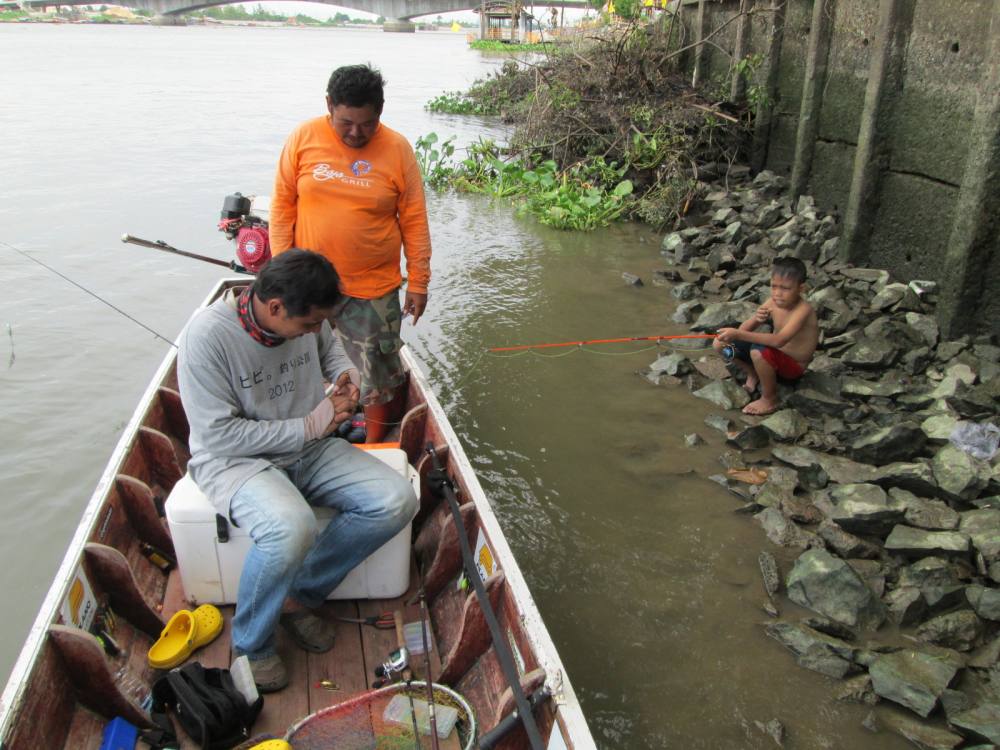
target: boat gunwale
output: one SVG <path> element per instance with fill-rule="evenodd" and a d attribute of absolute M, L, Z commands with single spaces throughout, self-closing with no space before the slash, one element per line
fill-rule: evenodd
<path fill-rule="evenodd" d="M 512 592 L 522 628 L 532 647 L 538 664 L 546 671 L 546 681 L 558 711 L 553 731 L 564 735 L 573 750 L 597 750 L 591 732 L 563 664 L 491 504 L 461 443 L 419 363 L 406 346 L 400 352 L 412 379 L 416 379 L 436 426 L 449 447 L 449 460 L 462 477 L 483 528 Z M 0 697 L 0 748 L 7 740 L 30 682 L 32 671 L 40 658 L 51 625 L 55 623 L 76 571 L 82 564 L 85 546 L 96 525 L 115 479 L 134 446 L 159 390 L 175 365 L 180 340 L 194 316 L 217 299 L 226 290 L 247 280 L 239 277 L 225 277 L 218 280 L 201 304 L 192 312 L 156 370 L 120 438 L 83 512 L 51 585 L 43 600 Z M 566 732 L 560 731 L 558 724 L 562 724 Z"/>
<path fill-rule="evenodd" d="M 520 617 L 522 627 L 532 646 L 535 658 L 546 673 L 546 683 L 551 691 L 574 750 L 589 750 L 596 747 L 580 705 L 567 673 L 533 597 L 491 504 L 472 466 L 456 433 L 415 357 L 407 347 L 402 347 L 401 356 L 408 366 L 411 378 L 415 377 L 420 383 L 428 408 L 432 412 L 437 426 L 449 446 L 449 456 L 462 476 L 471 501 L 475 503 L 480 522 L 487 536 L 513 595 Z"/>
<path fill-rule="evenodd" d="M 85 508 L 69 545 L 29 632 L 0 698 L 0 745 L 5 742 L 29 684 L 32 669 L 40 657 L 50 625 L 56 622 L 61 604 L 65 600 L 75 572 L 82 564 L 85 546 L 97 523 L 113 482 L 130 453 L 157 394 L 176 360 L 180 338 L 192 318 L 215 298 L 230 279 L 222 279 L 212 289 L 201 304 L 194 310 L 154 373 L 130 420 L 126 426 Z"/>

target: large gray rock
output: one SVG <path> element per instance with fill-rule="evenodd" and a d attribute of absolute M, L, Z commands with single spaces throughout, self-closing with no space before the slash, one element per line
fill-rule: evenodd
<path fill-rule="evenodd" d="M 983 623 L 974 612 L 967 609 L 943 614 L 924 622 L 917 630 L 917 636 L 920 640 L 960 651 L 970 651 L 983 632 Z"/>
<path fill-rule="evenodd" d="M 901 501 L 906 506 L 905 520 L 908 525 L 922 529 L 951 531 L 958 528 L 960 518 L 958 513 L 945 503 L 939 500 L 935 500 L 919 497 L 899 487 L 889 488 L 889 495 Z"/>
<path fill-rule="evenodd" d="M 970 537 L 974 546 L 988 564 L 993 562 L 1000 561 L 1000 510 L 993 508 L 982 509 L 963 512 L 960 519 L 959 530 Z"/>
<path fill-rule="evenodd" d="M 899 571 L 898 583 L 900 587 L 912 586 L 918 588 L 928 606 L 935 610 L 951 607 L 962 602 L 964 598 L 964 590 L 955 567 L 952 563 L 941 557 L 926 557 Z"/>
<path fill-rule="evenodd" d="M 676 253 L 678 249 L 687 244 L 684 239 L 679 233 L 675 232 L 669 234 L 664 237 L 661 243 L 661 253 L 672 255 Z"/>
<path fill-rule="evenodd" d="M 799 527 L 787 518 L 778 507 L 767 507 L 754 517 L 763 528 L 769 540 L 780 546 L 804 549 L 810 545 L 815 536 Z"/>
<path fill-rule="evenodd" d="M 968 536 L 959 532 L 951 531 L 932 531 L 910 527 L 901 524 L 894 526 L 885 543 L 885 549 L 889 551 L 917 557 L 925 557 L 931 555 L 967 556 L 970 545 L 970 540 Z"/>
<path fill-rule="evenodd" d="M 909 312 L 905 314 L 905 320 L 908 326 L 924 340 L 928 347 L 932 348 L 937 345 L 939 337 L 939 327 L 936 320 L 933 316 L 920 314 L 915 312 Z"/>
<path fill-rule="evenodd" d="M 895 589 L 887 594 L 884 598 L 884 602 L 887 608 L 889 620 L 901 627 L 906 627 L 917 624 L 923 617 L 927 609 L 926 603 L 919 589 L 912 586 L 903 586 Z"/>
<path fill-rule="evenodd" d="M 884 607 L 879 599 L 853 568 L 844 561 L 822 549 L 810 549 L 803 553 L 796 561 L 786 583 L 789 598 L 796 603 L 844 625 L 861 628 L 877 628 L 884 621 L 886 614 Z"/>
<path fill-rule="evenodd" d="M 831 416 L 836 416 L 840 414 L 850 405 L 839 397 L 831 396 L 811 388 L 800 386 L 791 395 L 787 401 L 788 405 L 808 417 Z"/>
<path fill-rule="evenodd" d="M 881 552 L 880 546 L 849 533 L 830 520 L 823 520 L 817 530 L 818 536 L 834 551 L 842 557 L 847 558 L 877 559 Z"/>
<path fill-rule="evenodd" d="M 855 670 L 853 662 L 855 649 L 842 640 L 826 635 L 806 626 L 782 622 L 769 623 L 765 628 L 765 632 L 794 654 L 799 665 L 805 668 L 839 679 Z"/>
<path fill-rule="evenodd" d="M 923 496 L 937 496 L 941 494 L 936 482 L 932 468 L 924 459 L 913 462 L 895 462 L 875 469 L 873 478 L 866 480 L 887 488 L 898 487 Z"/>
<path fill-rule="evenodd" d="M 970 604 L 978 615 L 982 618 L 1000 622 L 1000 590 L 993 588 L 989 588 L 976 584 L 966 587 L 966 597 Z"/>
<path fill-rule="evenodd" d="M 681 353 L 675 352 L 660 357 L 650 365 L 650 371 L 656 374 L 665 374 L 677 377 L 681 377 L 692 372 L 693 367 L 688 357 Z"/>
<path fill-rule="evenodd" d="M 734 444 L 744 450 L 756 450 L 764 447 L 770 444 L 770 433 L 761 425 L 750 425 L 727 433 L 727 442 Z"/>
<path fill-rule="evenodd" d="M 882 535 L 888 531 L 904 517 L 906 508 L 902 502 L 890 496 L 880 487 L 873 484 L 857 483 L 836 486 L 829 492 L 835 507 L 830 518 L 846 530 L 853 533 Z"/>
<path fill-rule="evenodd" d="M 948 497 L 967 500 L 976 497 L 987 485 L 991 476 L 988 464 L 973 457 L 956 447 L 950 444 L 941 448 L 932 460 L 932 467 L 936 483 Z"/>
<path fill-rule="evenodd" d="M 749 394 L 740 386 L 730 380 L 720 381 L 711 382 L 699 390 L 694 391 L 693 395 L 711 402 L 724 409 L 728 410 L 741 408 L 750 402 Z"/>
<path fill-rule="evenodd" d="M 959 421 L 957 416 L 947 413 L 942 413 L 927 417 L 921 424 L 921 428 L 925 434 L 929 442 L 936 444 L 946 444 Z"/>
<path fill-rule="evenodd" d="M 769 432 L 777 441 L 794 441 L 803 436 L 808 431 L 808 424 L 803 416 L 793 409 L 783 409 L 770 415 L 761 422 L 761 426 Z"/>
<path fill-rule="evenodd" d="M 906 715 L 886 712 L 882 717 L 885 726 L 906 739 L 919 750 L 953 750 L 961 745 L 964 741 L 963 737 L 948 730 L 927 724 Z"/>
<path fill-rule="evenodd" d="M 874 482 L 884 471 L 873 466 L 856 462 L 849 459 L 797 446 L 780 445 L 772 448 L 772 455 L 780 461 L 800 469 L 800 477 L 804 471 L 815 473 L 821 469 L 826 478 L 833 482 L 841 484 Z M 815 489 L 826 486 L 824 481 Z"/>
<path fill-rule="evenodd" d="M 915 422 L 903 422 L 894 425 L 877 429 L 861 436 L 851 443 L 851 454 L 856 460 L 866 463 L 879 465 L 912 458 L 920 453 L 927 437 Z"/>
<path fill-rule="evenodd" d="M 923 717 L 927 717 L 935 707 L 942 692 L 948 687 L 958 670 L 958 664 L 923 652 L 911 650 L 902 650 L 878 657 L 869 669 L 875 694 L 908 708 Z"/>
<path fill-rule="evenodd" d="M 976 707 L 949 717 L 950 723 L 967 737 L 1000 745 L 1000 704 L 985 702 Z"/>
<path fill-rule="evenodd" d="M 691 328 L 696 331 L 708 331 L 713 333 L 722 327 L 736 327 L 755 313 L 757 306 L 747 302 L 724 302 L 707 305 Z"/>
<path fill-rule="evenodd" d="M 852 396 L 858 396 L 866 398 L 877 397 L 890 398 L 905 392 L 905 386 L 897 382 L 881 381 L 873 381 L 856 377 L 847 377 L 842 379 L 842 394 Z"/>
<path fill-rule="evenodd" d="M 704 309 L 704 303 L 699 300 L 693 300 L 679 304 L 671 318 L 675 322 L 685 324 L 691 323 Z"/>
<path fill-rule="evenodd" d="M 860 369 L 875 369 L 880 370 L 890 367 L 895 361 L 899 354 L 899 350 L 894 343 L 886 339 L 873 339 L 862 337 L 843 354 L 842 359 L 845 364 Z"/>

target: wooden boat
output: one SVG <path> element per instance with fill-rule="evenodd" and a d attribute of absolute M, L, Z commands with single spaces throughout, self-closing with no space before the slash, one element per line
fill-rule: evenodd
<path fill-rule="evenodd" d="M 163 361 L 123 435 L 93 495 L 6 686 L 0 706 L 0 745 L 5 750 L 99 749 L 105 724 L 117 715 L 140 727 L 150 725 L 140 700 L 160 673 L 147 666 L 146 654 L 173 613 L 188 606 L 177 569 L 164 572 L 152 550 L 173 553 L 169 529 L 163 518 L 163 501 L 186 472 L 188 425 L 177 388 L 175 348 Z M 415 362 L 404 348 L 403 355 L 409 374 L 407 413 L 395 438 L 421 477 L 421 508 L 414 522 L 410 591 L 395 600 L 332 601 L 323 606 L 331 617 L 361 618 L 401 609 L 407 622 L 419 619 L 419 608 L 412 603 L 418 565 L 426 593 L 432 639 L 431 678 L 460 692 L 472 707 L 482 734 L 510 715 L 515 701 L 501 671 L 498 648 L 512 652 L 525 696 L 545 686 L 550 693 L 533 712 L 545 750 L 595 748 L 573 688 L 492 509 L 445 414 Z M 279 647 L 293 676 L 291 686 L 268 696 L 252 732 L 282 736 L 298 719 L 372 689 L 372 666 L 398 646 L 396 632 L 337 621 L 336 647 L 325 655 L 308 654 L 279 639 Z M 484 614 L 471 587 L 457 586 L 463 567 L 458 528 L 448 505 L 430 492 L 428 443 L 433 445 L 454 485 L 470 546 L 485 539 L 495 570 L 484 582 L 506 642 L 497 646 L 484 623 Z M 70 624 L 72 608 L 92 606 L 103 602 L 116 614 L 113 639 L 121 651 L 112 657 L 93 633 Z M 221 607 L 227 623 L 220 637 L 190 657 L 206 666 L 229 666 L 229 623 L 233 607 Z M 519 724 L 496 747 L 530 747 L 525 728 Z M 231 279 L 221 281 L 205 301 L 206 307 L 229 287 L 247 282 Z M 413 664 L 416 679 L 423 677 L 424 667 L 418 657 Z M 325 675 L 334 676 L 332 691 L 319 679 Z"/>

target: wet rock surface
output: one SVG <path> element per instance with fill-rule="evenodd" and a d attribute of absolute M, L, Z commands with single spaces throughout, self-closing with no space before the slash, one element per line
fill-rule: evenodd
<path fill-rule="evenodd" d="M 843 682 L 833 694 L 840 700 L 878 706 L 865 725 L 889 730 L 924 748 L 969 748 L 1000 743 L 1000 455 L 983 436 L 1000 424 L 1000 346 L 987 334 L 945 341 L 935 316 L 936 284 L 896 279 L 888 270 L 853 267 L 838 257 L 837 219 L 824 215 L 807 195 L 792 203 L 783 178 L 764 171 L 751 181 L 713 189 L 701 223 L 665 235 L 661 248 L 668 266 L 653 277 L 671 283 L 673 319 L 701 333 L 741 324 L 769 297 L 770 263 L 778 256 L 799 257 L 807 266 L 807 298 L 817 313 L 819 345 L 806 374 L 796 383 L 779 385 L 779 409 L 763 418 L 739 413 L 751 398 L 740 385 L 744 373 L 731 365 L 727 376 L 708 365 L 715 352 L 661 356 L 646 377 L 675 379 L 724 411 L 707 417 L 708 438 L 728 442 L 721 462 L 730 471 L 761 475 L 756 483 L 717 477 L 740 501 L 735 511 L 753 515 L 776 552 L 765 566 L 766 610 L 776 619 L 764 625 L 766 635 L 781 643 L 803 667 Z M 785 598 L 815 614 L 799 622 L 790 622 Z M 788 572 L 784 590 L 766 577 L 780 567 Z M 884 704 L 902 708 L 882 714 Z"/>

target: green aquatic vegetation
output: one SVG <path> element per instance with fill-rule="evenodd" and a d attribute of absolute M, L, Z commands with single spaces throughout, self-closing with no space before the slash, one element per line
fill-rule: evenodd
<path fill-rule="evenodd" d="M 543 52 L 550 51 L 553 46 L 553 42 L 527 43 L 512 43 L 495 40 L 475 40 L 469 43 L 470 48 L 483 51 L 497 51 L 514 53 L 533 52 Z"/>
<path fill-rule="evenodd" d="M 437 189 L 447 187 L 513 201 L 521 212 L 532 216 L 542 223 L 559 229 L 588 231 L 605 226 L 622 217 L 631 205 L 632 182 L 623 178 L 626 168 L 597 158 L 562 171 L 552 159 L 532 163 L 516 158 L 504 158 L 500 146 L 486 138 L 469 146 L 466 158 L 454 162 L 453 136 L 437 146 L 440 137 L 432 133 L 417 139 L 416 145 L 417 158 L 428 184 Z"/>
<path fill-rule="evenodd" d="M 425 106 L 428 111 L 451 114 L 499 115 L 499 109 L 491 102 L 472 98 L 460 92 L 446 92 L 429 101 Z"/>
<path fill-rule="evenodd" d="M 425 181 L 434 188 L 446 186 L 452 178 L 454 169 L 449 165 L 455 150 L 453 143 L 454 135 L 437 145 L 439 140 L 437 134 L 433 132 L 417 139 L 414 150 Z"/>

